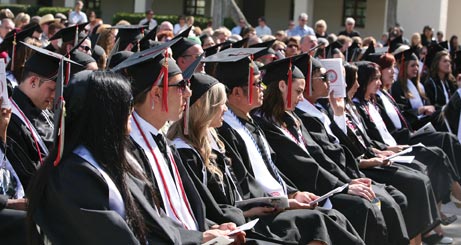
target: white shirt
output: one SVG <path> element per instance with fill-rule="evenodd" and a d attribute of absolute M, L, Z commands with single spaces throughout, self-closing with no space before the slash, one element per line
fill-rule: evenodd
<path fill-rule="evenodd" d="M 258 25 L 255 29 L 256 33 L 257 36 L 270 35 L 272 35 L 272 32 L 270 28 L 267 25 L 263 27 L 259 26 Z"/>
<path fill-rule="evenodd" d="M 148 18 L 146 18 L 142 19 L 139 23 L 139 25 L 148 25 L 148 29 L 151 30 L 157 26 L 157 23 L 155 19 L 151 19 L 149 22 L 147 19 Z"/>

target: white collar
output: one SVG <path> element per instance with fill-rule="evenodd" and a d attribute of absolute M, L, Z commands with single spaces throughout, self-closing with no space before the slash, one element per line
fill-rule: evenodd
<path fill-rule="evenodd" d="M 320 119 L 323 123 L 325 119 L 325 116 L 321 111 L 308 101 L 306 99 L 304 100 L 299 102 L 297 106 L 296 107 L 304 112 L 308 113 L 310 115 Z"/>

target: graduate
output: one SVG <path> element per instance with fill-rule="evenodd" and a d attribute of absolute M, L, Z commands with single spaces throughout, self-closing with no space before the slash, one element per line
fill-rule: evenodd
<path fill-rule="evenodd" d="M 409 206 L 405 214 L 409 236 L 412 238 L 418 239 L 420 233 L 424 233 L 431 230 L 437 224 L 439 217 L 437 209 L 434 205 L 436 202 L 428 176 L 420 171 L 412 169 L 413 165 L 404 166 L 393 162 L 392 165 L 387 167 L 382 164 L 382 168 L 366 168 L 366 174 L 377 181 L 396 186 L 401 191 L 407 196 Z M 357 80 L 359 86 L 353 101 L 358 111 L 365 122 L 366 127 L 371 127 L 372 123 L 377 128 L 383 128 L 380 132 L 385 139 L 384 141 L 387 145 L 395 147 L 405 147 L 397 145 L 392 137 L 387 130 L 375 104 L 375 98 L 374 94 L 379 90 L 381 84 L 380 77 L 379 66 L 371 62 L 363 62 L 358 65 Z M 382 172 L 393 169 L 388 175 L 382 173 Z M 423 147 L 413 147 L 415 152 L 420 148 L 424 150 Z"/>
<path fill-rule="evenodd" d="M 164 56 L 165 50 L 175 41 L 171 41 L 165 44 L 141 52 L 131 56 L 113 69 L 118 71 L 125 70 L 127 76 L 131 81 L 132 92 L 134 99 L 134 108 L 133 117 L 130 125 L 131 129 L 130 138 L 131 143 L 130 150 L 138 162 L 138 166 L 148 177 L 149 181 L 157 191 L 158 205 L 174 223 L 178 224 L 188 231 L 181 236 L 181 243 L 189 243 L 206 242 L 217 236 L 224 236 L 237 227 L 234 223 L 226 223 L 218 225 L 206 219 L 206 211 L 199 194 L 194 186 L 174 148 L 171 148 L 162 131 L 167 121 L 174 121 L 179 120 L 186 105 L 186 101 L 191 95 L 188 82 L 183 79 L 181 71 L 172 59 Z M 237 241 L 245 235 L 240 232 L 233 236 Z M 147 52 L 151 55 L 142 55 Z"/>
<path fill-rule="evenodd" d="M 53 114 L 50 109 L 54 98 L 59 61 L 61 58 L 68 62 L 72 61 L 58 54 L 30 45 L 26 44 L 29 48 L 38 50 L 25 62 L 23 78 L 14 90 L 10 100 L 12 108 L 12 114 L 7 133 L 7 144 L 12 148 L 7 152 L 7 156 L 25 188 L 29 186 L 30 179 L 34 174 L 39 165 L 43 162 L 54 142 L 53 133 L 54 129 L 53 122 Z"/>
<path fill-rule="evenodd" d="M 63 140 L 55 146 L 34 179 L 34 184 L 29 194 L 29 216 L 31 240 L 34 244 L 42 244 L 42 238 L 54 244 L 187 244 L 183 237 L 188 237 L 188 242 L 199 243 L 204 241 L 202 233 L 186 230 L 166 216 L 156 200 L 158 194 L 133 158 L 128 152 L 127 144 L 131 127 L 131 114 L 133 110 L 133 101 L 128 80 L 112 72 L 94 72 L 86 71 L 75 75 L 64 94 L 66 105 L 65 128 L 65 135 Z"/>
<path fill-rule="evenodd" d="M 329 98 L 333 105 L 338 105 L 332 108 L 341 110 L 335 110 L 334 117 L 337 120 L 331 120 L 329 112 L 318 102 L 328 95 L 329 91 L 329 81 L 322 78 L 327 77 L 325 69 L 317 59 L 311 59 L 306 54 L 300 56 L 294 63 L 303 73 L 308 79 L 310 76 L 310 87 L 304 93 L 304 100 L 299 102 L 296 107 L 295 112 L 302 122 L 311 137 L 315 142 L 308 144 L 311 148 L 315 146 L 323 149 L 315 151 L 313 155 L 320 159 L 318 161 L 321 165 L 327 167 L 322 163 L 331 162 L 333 166 L 337 165 L 337 169 L 331 169 L 330 172 L 347 183 L 350 179 L 366 177 L 364 173 L 359 170 L 359 166 L 367 159 L 361 158 L 358 160 L 345 145 L 340 144 L 340 140 L 333 134 L 333 129 L 340 129 L 334 121 L 345 122 L 344 113 L 344 103 L 343 98 L 333 98 L 331 92 Z M 385 219 L 388 232 L 388 241 L 380 239 L 374 243 L 408 244 L 408 236 L 402 211 L 406 209 L 407 205 L 406 198 L 399 190 L 392 186 L 380 184 L 374 182 L 372 185 L 374 191 L 381 202 L 381 209 Z M 323 152 L 327 157 L 321 156 Z M 308 69 L 312 72 L 308 75 Z"/>
<path fill-rule="evenodd" d="M 226 104 L 226 95 L 225 86 L 210 76 L 196 73 L 192 76 L 191 83 L 192 92 L 188 134 L 184 133 L 185 118 L 175 122 L 170 128 L 169 135 L 175 137 L 174 142 L 184 162 L 187 162 L 186 168 L 197 185 L 206 185 L 218 203 L 224 204 L 235 205 L 235 202 L 243 199 L 243 194 L 237 184 L 243 181 L 236 178 L 233 170 L 239 162 L 232 162 L 225 156 L 226 150 L 224 144 L 217 135 L 215 128 L 222 126 L 224 113 L 227 109 Z M 336 211 L 318 210 L 310 210 L 308 206 L 304 209 L 286 210 L 278 210 L 274 207 L 267 207 L 261 206 L 244 210 L 243 215 L 248 218 L 261 218 L 254 229 L 263 235 L 277 239 L 279 243 L 308 244 L 333 244 L 337 243 L 348 244 L 354 244 L 359 241 L 356 237 L 358 236 L 345 218 Z M 287 222 L 295 217 L 299 220 L 299 224 L 293 225 Z"/>
<path fill-rule="evenodd" d="M 223 51 L 214 56 L 208 57 L 205 62 L 209 59 L 213 61 L 218 61 L 216 75 L 218 80 L 226 85 L 228 94 L 228 105 L 229 109 L 225 114 L 224 123 L 222 127 L 218 129 L 219 134 L 225 139 L 227 151 L 233 162 L 242 162 L 241 167 L 237 168 L 238 164 L 233 164 L 237 179 L 247 179 L 239 184 L 245 198 L 279 195 L 280 192 L 284 194 L 283 182 L 287 185 L 287 194 L 294 195 L 298 190 L 311 192 L 319 195 L 324 194 L 344 184 L 336 178 L 311 161 L 312 171 L 303 172 L 303 184 L 297 188 L 292 188 L 290 179 L 284 177 L 285 172 L 281 169 L 282 163 L 278 161 L 284 156 L 274 155 L 263 132 L 250 114 L 251 110 L 262 105 L 263 91 L 261 86 L 260 73 L 256 66 L 251 62 L 248 56 L 261 50 L 243 49 L 235 49 L 230 51 Z M 363 240 L 365 236 L 365 225 L 373 226 L 377 231 L 384 232 L 384 221 L 381 213 L 372 211 L 371 204 L 349 194 L 339 194 L 331 198 L 339 201 L 341 196 L 356 200 L 351 205 L 358 205 L 351 216 L 356 219 L 351 222 Z M 356 194 L 373 195 L 368 188 L 358 183 L 352 183 L 349 188 L 349 192 L 357 191 Z M 259 172 L 261 163 L 265 165 L 268 172 Z M 251 139 L 256 140 L 256 145 Z M 272 181 L 268 182 L 269 176 Z M 341 212 L 344 210 L 336 208 Z M 261 153 L 257 153 L 259 148 Z M 250 153 L 249 149 L 253 149 Z"/>

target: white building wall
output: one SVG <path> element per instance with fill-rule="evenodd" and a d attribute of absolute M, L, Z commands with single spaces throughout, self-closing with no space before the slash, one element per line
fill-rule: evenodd
<path fill-rule="evenodd" d="M 445 32 L 446 26 L 446 19 L 448 4 L 448 0 L 420 0 L 416 1 L 412 0 L 398 0 L 397 13 L 397 21 L 404 28 L 405 32 L 405 37 L 410 38 L 412 34 L 416 32 L 421 33 L 424 26 L 429 24 L 436 32 L 440 30 Z"/>

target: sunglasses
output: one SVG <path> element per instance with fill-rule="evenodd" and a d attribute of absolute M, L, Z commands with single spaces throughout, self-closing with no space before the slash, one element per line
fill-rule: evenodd
<path fill-rule="evenodd" d="M 87 52 L 91 50 L 91 47 L 87 46 L 80 46 L 80 48 L 81 48 Z"/>
<path fill-rule="evenodd" d="M 298 49 L 298 45 L 294 44 L 290 44 L 286 46 L 290 48 L 294 48 Z"/>
<path fill-rule="evenodd" d="M 313 77 L 313 79 L 320 79 L 324 82 L 328 82 L 329 80 L 329 78 L 325 75 L 323 76 Z"/>
<path fill-rule="evenodd" d="M 186 88 L 190 87 L 190 82 L 187 80 L 181 80 L 180 82 L 173 84 L 168 84 L 168 87 L 176 87 L 178 88 L 178 92 L 183 93 L 186 91 Z M 159 85 L 159 87 L 163 87 L 163 85 Z"/>

